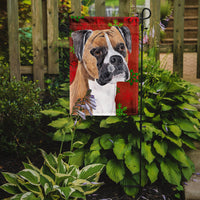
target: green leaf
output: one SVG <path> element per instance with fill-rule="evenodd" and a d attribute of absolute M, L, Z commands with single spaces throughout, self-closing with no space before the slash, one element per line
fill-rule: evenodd
<path fill-rule="evenodd" d="M 66 157 L 67 157 L 75 156 L 75 153 L 70 151 L 67 151 L 62 153 L 63 158 Z"/>
<path fill-rule="evenodd" d="M 109 128 L 109 127 L 106 122 L 106 119 L 102 119 L 104 120 L 101 120 L 100 124 L 100 128 Z"/>
<path fill-rule="evenodd" d="M 19 183 L 17 181 L 17 177 L 19 177 L 15 174 L 6 172 L 2 172 L 3 175 L 7 182 L 14 184 L 15 184 Z"/>
<path fill-rule="evenodd" d="M 61 115 L 66 115 L 66 113 L 62 111 L 51 109 L 47 110 L 44 110 L 40 112 L 46 115 L 50 115 L 49 116 L 53 117 Z"/>
<path fill-rule="evenodd" d="M 71 118 L 60 118 L 58 119 L 53 121 L 48 125 L 54 127 L 55 128 L 59 128 L 57 129 L 62 128 L 66 126 L 69 128 L 73 127 L 74 125 L 73 119 Z"/>
<path fill-rule="evenodd" d="M 56 141 L 65 141 L 66 142 L 71 141 L 71 135 L 70 134 L 66 134 L 62 129 L 60 129 L 56 131 L 53 136 L 53 140 Z"/>
<path fill-rule="evenodd" d="M 90 149 L 91 151 L 95 151 L 93 150 L 97 151 L 101 150 L 100 141 L 100 137 L 98 137 L 94 139 L 92 144 L 91 144 Z"/>
<path fill-rule="evenodd" d="M 40 181 L 41 185 L 44 189 L 45 195 L 47 195 L 53 188 L 53 184 L 55 184 L 53 180 L 47 175 L 42 175 L 41 173 L 40 177 Z"/>
<path fill-rule="evenodd" d="M 56 171 L 54 172 L 51 171 L 49 167 L 45 164 L 41 167 L 41 173 L 44 177 L 45 175 L 45 179 L 46 177 L 54 186 L 55 175 Z"/>
<path fill-rule="evenodd" d="M 110 134 L 106 134 L 102 135 L 100 139 L 100 143 L 103 148 L 103 149 L 107 150 L 112 148 L 113 147 L 113 143 L 112 138 Z"/>
<path fill-rule="evenodd" d="M 179 138 L 166 135 L 165 138 L 166 138 L 173 143 L 180 147 L 182 146 L 182 140 Z"/>
<path fill-rule="evenodd" d="M 147 170 L 145 168 L 145 164 L 142 164 L 141 173 L 141 185 L 143 188 L 146 184 L 147 186 L 148 181 L 149 181 L 147 173 Z M 137 175 L 136 173 L 134 176 Z"/>
<path fill-rule="evenodd" d="M 184 136 L 183 138 L 182 136 L 182 140 L 183 144 L 184 144 L 190 148 L 196 150 L 196 148 L 193 142 L 190 138 Z"/>
<path fill-rule="evenodd" d="M 180 126 L 174 125 L 169 125 L 168 127 L 169 129 L 175 136 L 180 137 L 182 133 L 182 130 L 178 127 Z"/>
<path fill-rule="evenodd" d="M 126 176 L 120 183 L 120 185 L 122 185 L 124 190 L 126 194 L 134 198 L 135 198 L 139 191 L 139 189 L 140 188 L 134 187 L 138 185 L 134 179 L 132 177 Z"/>
<path fill-rule="evenodd" d="M 33 165 L 29 159 L 28 160 L 29 163 L 28 164 L 23 162 L 23 164 L 26 170 L 27 169 L 31 169 L 37 171 L 39 173 L 40 173 L 40 169 Z"/>
<path fill-rule="evenodd" d="M 148 106 L 152 107 L 150 108 L 154 110 L 156 109 L 155 100 L 151 98 L 147 98 L 149 99 L 145 99 L 145 102 L 147 105 Z"/>
<path fill-rule="evenodd" d="M 186 179 L 187 180 L 189 180 L 194 172 L 195 172 L 195 167 L 193 162 L 188 158 L 188 163 L 191 165 L 188 167 L 184 167 L 182 168 L 182 172 L 184 176 Z"/>
<path fill-rule="evenodd" d="M 170 183 L 174 185 L 180 185 L 181 179 L 181 173 L 179 169 L 177 164 L 174 162 L 168 159 L 165 159 L 167 160 L 161 162 L 160 166 L 161 168 L 161 172 L 162 172 L 165 179 Z"/>
<path fill-rule="evenodd" d="M 85 153 L 84 149 L 78 149 L 73 152 L 74 154 L 74 156 L 70 156 L 69 158 L 69 162 L 71 165 L 75 165 L 79 167 L 83 165 L 83 162 Z"/>
<path fill-rule="evenodd" d="M 152 152 L 151 147 L 151 145 L 146 144 L 148 143 L 143 142 L 142 145 L 142 154 L 149 163 L 150 164 L 155 158 L 155 157 Z"/>
<path fill-rule="evenodd" d="M 86 199 L 85 195 L 81 192 L 76 190 L 77 191 L 75 191 L 71 194 L 71 198 L 72 197 L 76 199 L 80 198 L 81 199 L 86 200 Z"/>
<path fill-rule="evenodd" d="M 58 173 L 66 173 L 66 171 L 67 169 L 65 164 L 63 160 L 62 161 L 63 155 L 64 154 L 59 154 L 58 158 L 57 159 L 58 163 L 57 170 Z"/>
<path fill-rule="evenodd" d="M 38 173 L 36 171 L 29 169 L 25 169 L 21 171 L 17 174 L 20 176 L 24 179 L 28 181 L 29 182 L 34 185 L 38 185 L 40 181 L 40 177 Z"/>
<path fill-rule="evenodd" d="M 6 183 L 6 184 L 0 186 L 0 188 L 7 192 L 7 193 L 12 194 L 19 194 L 20 192 L 19 188 L 14 184 L 10 183 Z"/>
<path fill-rule="evenodd" d="M 114 124 L 119 122 L 122 121 L 121 118 L 115 116 L 111 116 L 107 118 L 106 121 L 107 124 Z"/>
<path fill-rule="evenodd" d="M 64 108 L 69 109 L 69 100 L 67 100 L 63 98 L 59 98 L 58 101 L 60 105 Z"/>
<path fill-rule="evenodd" d="M 173 157 L 178 161 L 182 163 L 184 167 L 188 167 L 191 165 L 188 163 L 188 159 L 183 149 L 176 147 L 173 147 L 169 148 L 168 152 L 169 150 L 169 152 L 172 156 Z"/>
<path fill-rule="evenodd" d="M 122 179 L 123 180 L 125 173 L 125 169 L 122 161 L 116 160 L 109 160 L 106 166 L 106 172 L 110 179 L 114 181 L 115 183 L 119 183 Z"/>
<path fill-rule="evenodd" d="M 26 192 L 28 193 L 24 193 L 21 198 L 20 200 L 40 200 L 40 199 L 35 197 L 35 195 L 31 192 Z"/>
<path fill-rule="evenodd" d="M 51 170 L 51 171 L 55 173 L 56 172 L 57 164 L 57 159 L 51 152 L 48 156 L 48 153 L 47 155 L 45 151 L 41 150 L 43 157 L 47 165 Z"/>
<path fill-rule="evenodd" d="M 84 143 L 80 141 L 75 141 L 77 142 L 73 143 L 73 147 L 76 148 L 82 148 L 84 145 Z"/>
<path fill-rule="evenodd" d="M 155 140 L 153 144 L 154 147 L 157 153 L 161 155 L 163 157 L 165 157 L 167 153 L 168 146 L 166 142 L 162 141 L 162 142 Z"/>
<path fill-rule="evenodd" d="M 200 112 L 198 111 L 194 112 L 193 113 L 196 118 L 200 120 Z"/>
<path fill-rule="evenodd" d="M 97 150 L 93 151 L 92 151 L 88 153 L 85 157 L 85 160 L 86 164 L 90 164 L 96 162 L 100 156 L 101 156 L 100 151 L 95 151 Z"/>
<path fill-rule="evenodd" d="M 21 200 L 22 195 L 23 197 L 23 192 L 22 194 L 17 194 L 10 198 L 10 200 Z"/>
<path fill-rule="evenodd" d="M 78 129 L 82 130 L 87 129 L 91 126 L 92 122 L 93 121 L 88 121 L 84 120 L 86 121 L 80 121 L 82 122 L 77 125 L 77 129 Z"/>
<path fill-rule="evenodd" d="M 172 106 L 164 104 L 164 103 L 159 104 L 161 105 L 161 110 L 165 112 L 166 111 L 168 111 L 172 109 Z"/>
<path fill-rule="evenodd" d="M 53 188 L 61 194 L 61 195 L 65 197 L 65 199 L 69 199 L 70 195 L 75 191 L 73 188 L 67 187 L 62 187 L 56 186 Z"/>
<path fill-rule="evenodd" d="M 71 194 L 76 190 L 70 187 L 59 187 L 60 192 L 61 190 L 61 194 L 63 194 L 66 199 L 70 199 L 68 198 L 72 195 Z"/>
<path fill-rule="evenodd" d="M 160 122 L 161 121 L 161 117 L 160 114 L 156 115 L 152 120 L 152 122 Z"/>
<path fill-rule="evenodd" d="M 150 163 L 152 164 L 146 164 L 145 167 L 147 169 L 148 173 L 147 174 L 152 184 L 153 183 L 158 179 L 159 170 L 155 162 Z"/>
<path fill-rule="evenodd" d="M 95 177 L 98 179 L 95 179 L 95 182 L 97 182 L 100 175 L 104 167 L 104 165 L 102 164 L 90 164 L 92 165 L 87 165 L 87 166 L 81 169 L 79 176 L 80 179 L 84 179 L 89 180 L 92 176 L 92 178 Z"/>
<path fill-rule="evenodd" d="M 180 92 L 184 91 L 186 89 L 178 83 L 174 82 L 172 83 L 174 84 L 171 84 L 167 91 L 169 93 L 175 93 L 173 92 L 177 93 L 177 91 Z"/>
<path fill-rule="evenodd" d="M 83 143 L 83 147 L 84 146 L 87 144 L 91 137 L 91 134 L 87 133 L 84 133 L 84 134 L 81 132 L 77 132 L 76 131 L 75 136 L 77 139 L 79 141 Z"/>
<path fill-rule="evenodd" d="M 200 104 L 198 103 L 200 103 L 198 99 L 192 96 L 186 95 L 187 96 L 183 95 L 181 96 L 183 96 L 185 100 L 187 100 L 190 105 Z"/>
<path fill-rule="evenodd" d="M 195 115 L 191 116 L 185 112 L 184 113 L 185 117 L 187 117 L 189 121 L 190 121 L 195 125 L 198 127 L 200 127 L 200 123 L 198 117 L 197 119 Z"/>
<path fill-rule="evenodd" d="M 199 132 L 199 129 L 191 122 L 189 120 L 183 119 L 179 118 L 181 119 L 175 119 L 177 123 L 177 124 L 183 131 L 190 132 Z"/>
<path fill-rule="evenodd" d="M 118 160 L 122 160 L 124 157 L 125 152 L 127 151 L 127 147 L 125 143 L 125 140 L 123 139 L 118 139 L 114 142 L 114 146 L 113 151 L 116 156 Z"/>
<path fill-rule="evenodd" d="M 132 153 L 130 152 L 132 151 L 128 151 L 125 155 L 125 162 L 126 166 L 132 173 L 133 174 L 138 173 L 140 170 L 140 157 L 139 153 L 136 152 Z"/>
<path fill-rule="evenodd" d="M 191 105 L 186 103 L 182 103 L 181 105 L 177 105 L 177 107 L 183 110 L 185 110 L 188 111 L 186 110 L 193 111 L 197 111 L 197 108 Z"/>
<path fill-rule="evenodd" d="M 144 111 L 145 115 L 148 117 L 153 118 L 155 114 L 156 113 L 152 113 L 148 111 L 146 107 L 145 106 Z"/>
<path fill-rule="evenodd" d="M 199 133 L 191 132 L 192 133 L 188 132 L 184 132 L 184 134 L 191 138 L 195 139 L 196 140 L 200 140 L 200 134 Z"/>
<path fill-rule="evenodd" d="M 27 188 L 27 190 L 37 195 L 42 194 L 42 191 L 40 187 L 35 185 L 29 184 L 31 183 L 26 182 L 26 183 L 22 185 L 26 188 Z"/>
<path fill-rule="evenodd" d="M 68 178 L 72 178 L 70 174 L 56 173 L 55 172 L 56 180 L 55 184 L 58 185 L 62 185 L 64 181 L 70 179 Z M 56 185 L 52 186 L 55 187 L 55 186 Z"/>

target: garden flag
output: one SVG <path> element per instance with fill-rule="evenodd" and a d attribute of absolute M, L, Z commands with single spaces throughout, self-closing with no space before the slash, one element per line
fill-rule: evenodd
<path fill-rule="evenodd" d="M 72 31 L 70 36 L 70 113 L 75 114 L 78 106 L 81 113 L 91 114 L 95 116 L 114 116 L 135 115 L 138 111 L 138 68 L 139 46 L 139 19 L 136 17 L 70 17 L 70 31 Z"/>

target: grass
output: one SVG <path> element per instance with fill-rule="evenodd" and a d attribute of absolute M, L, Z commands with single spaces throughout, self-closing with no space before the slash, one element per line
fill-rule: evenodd
<path fill-rule="evenodd" d="M 119 6 L 119 0 L 106 0 L 106 4 L 105 2 L 106 6 L 112 7 L 116 7 Z M 145 0 L 137 0 L 137 5 L 144 5 L 145 4 Z"/>
<path fill-rule="evenodd" d="M 106 0 L 106 1 L 105 5 L 111 7 L 115 7 L 119 6 L 119 0 Z"/>
<path fill-rule="evenodd" d="M 145 0 L 137 0 L 137 5 L 144 5 L 145 4 Z"/>

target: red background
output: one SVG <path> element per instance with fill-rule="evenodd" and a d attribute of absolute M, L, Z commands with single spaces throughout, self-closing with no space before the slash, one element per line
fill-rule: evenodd
<path fill-rule="evenodd" d="M 135 17 L 83 17 L 85 18 L 77 19 L 71 18 L 70 21 L 70 29 L 71 31 L 91 29 L 92 30 L 100 30 L 107 29 L 111 28 L 107 25 L 110 23 L 114 25 L 112 26 L 116 26 L 115 22 L 116 22 L 117 19 L 117 24 L 123 24 L 123 26 L 127 26 L 129 29 L 131 33 L 132 37 L 132 52 L 128 54 L 129 58 L 128 65 L 130 71 L 132 69 L 134 73 L 138 73 L 138 69 L 139 47 L 139 18 Z M 131 86 L 129 82 L 122 82 L 117 84 L 117 85 L 119 92 L 116 97 L 116 105 L 118 105 L 118 103 L 122 104 L 122 107 L 127 107 L 127 109 L 126 113 L 129 115 L 134 115 L 138 113 L 138 83 L 134 82 Z M 70 84 L 73 81 L 75 76 L 78 63 L 78 60 L 74 53 L 72 52 L 72 48 L 70 48 Z M 70 38 L 70 47 L 73 47 L 73 43 L 71 37 Z"/>

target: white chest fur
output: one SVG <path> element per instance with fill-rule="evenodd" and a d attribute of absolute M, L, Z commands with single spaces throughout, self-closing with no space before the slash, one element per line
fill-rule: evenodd
<path fill-rule="evenodd" d="M 116 83 L 112 83 L 107 84 L 104 86 L 99 85 L 96 81 L 93 81 L 89 80 L 88 83 L 89 83 L 89 87 L 92 91 L 92 95 L 94 95 L 96 102 L 96 110 L 93 110 L 93 115 L 96 116 L 115 116 L 116 114 L 116 105 L 115 101 L 116 91 Z"/>

